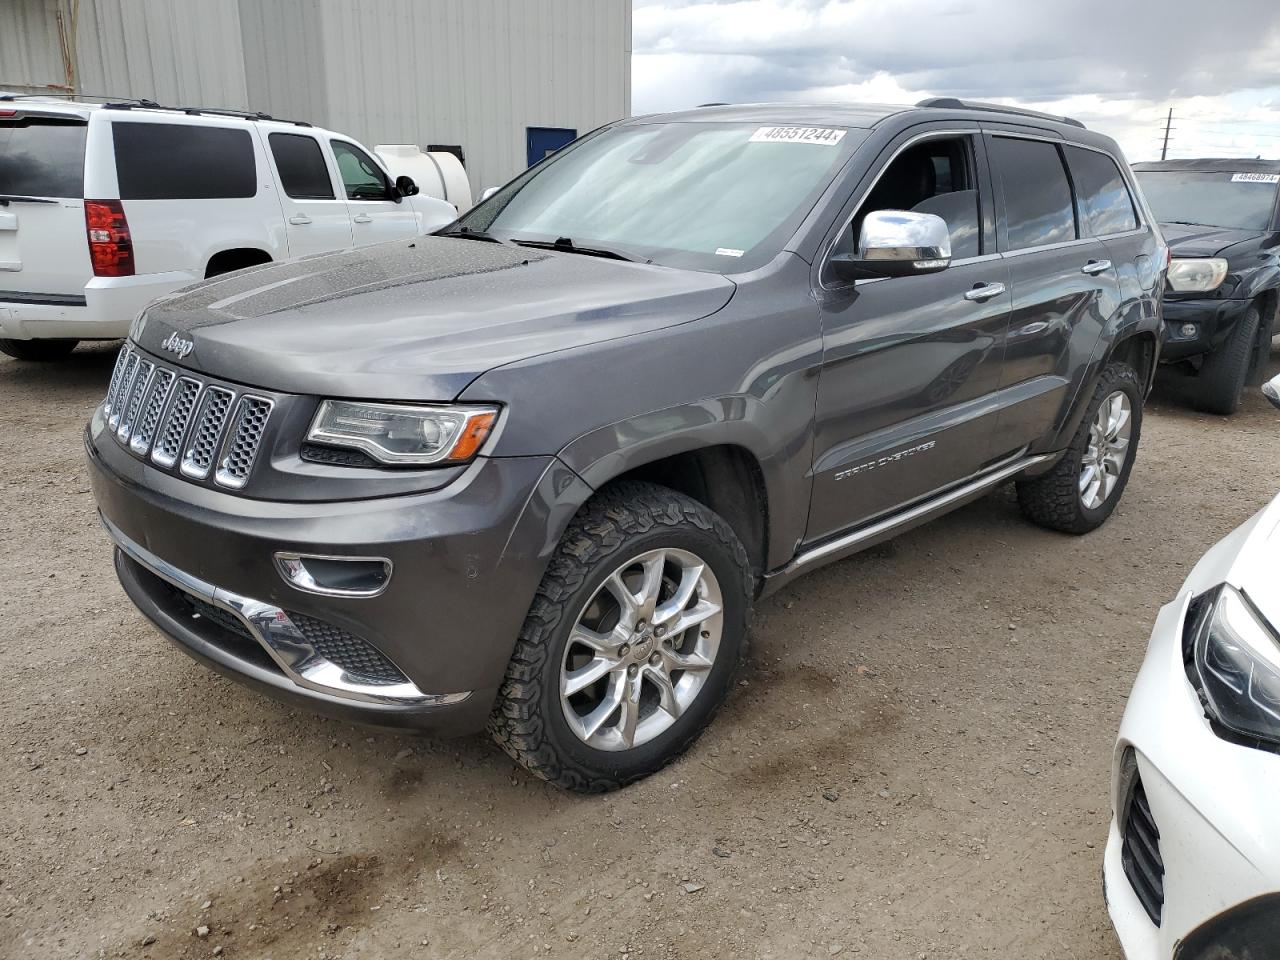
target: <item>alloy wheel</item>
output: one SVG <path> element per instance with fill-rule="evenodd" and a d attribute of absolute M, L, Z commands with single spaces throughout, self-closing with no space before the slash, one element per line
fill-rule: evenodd
<path fill-rule="evenodd" d="M 1083 505 L 1088 509 L 1097 509 L 1107 501 L 1118 483 L 1128 455 L 1132 425 L 1132 407 L 1128 394 L 1122 391 L 1114 391 L 1103 400 L 1090 426 L 1088 446 L 1083 457 L 1079 481 L 1079 492 Z"/>
<path fill-rule="evenodd" d="M 670 728 L 699 696 L 715 663 L 723 628 L 723 602 L 719 583 L 709 566 L 695 554 L 681 549 L 656 549 L 640 554 L 617 567 L 602 583 L 580 613 L 566 644 L 559 680 L 562 711 L 571 731 L 588 746 L 605 751 L 627 750 L 649 742 Z"/>

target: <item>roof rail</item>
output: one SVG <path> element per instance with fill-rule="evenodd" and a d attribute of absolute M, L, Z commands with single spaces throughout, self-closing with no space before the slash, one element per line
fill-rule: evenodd
<path fill-rule="evenodd" d="M 1024 116 L 1066 124 L 1085 129 L 1085 125 L 1074 118 L 1050 114 L 1025 108 L 983 102 L 962 100 L 950 97 L 936 97 L 922 100 L 916 104 L 917 107 L 928 108 L 963 109 Z"/>
<path fill-rule="evenodd" d="M 124 110 L 145 109 L 178 112 L 191 116 L 199 116 L 203 115 L 220 116 L 256 121 L 267 121 L 283 123 L 306 127 L 312 127 L 311 123 L 304 121 L 281 119 L 259 111 L 242 111 L 229 108 L 190 106 L 183 107 L 162 105 L 149 101 L 122 101 L 103 104 L 104 109 Z"/>
<path fill-rule="evenodd" d="M 7 102 L 15 102 L 19 100 L 38 100 L 55 99 L 78 100 L 94 100 L 120 102 L 147 108 L 160 108 L 159 104 L 154 101 L 143 98 L 131 98 L 117 97 L 113 95 L 98 95 L 94 94 L 49 92 L 37 94 L 0 94 L 0 101 Z"/>

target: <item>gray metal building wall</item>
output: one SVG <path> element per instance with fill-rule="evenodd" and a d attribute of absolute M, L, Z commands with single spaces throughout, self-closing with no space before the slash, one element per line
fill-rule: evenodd
<path fill-rule="evenodd" d="M 254 109 L 290 119 L 302 119 L 345 132 L 366 143 L 458 144 L 463 147 L 474 190 L 506 181 L 526 165 L 525 130 L 532 126 L 573 128 L 580 133 L 630 113 L 631 0 L 0 0 L 0 86 L 26 88 L 66 82 L 56 14 L 61 11 L 78 91 L 151 98 L 164 103 Z"/>

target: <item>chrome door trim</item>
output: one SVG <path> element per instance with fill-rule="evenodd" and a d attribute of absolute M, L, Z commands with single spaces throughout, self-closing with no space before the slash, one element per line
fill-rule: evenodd
<path fill-rule="evenodd" d="M 851 532 L 799 554 L 782 570 L 780 575 L 790 575 L 812 565 L 874 544 L 905 528 L 922 522 L 982 493 L 1029 468 L 1052 459 L 1057 454 L 1042 454 L 1028 457 L 1019 457 L 1012 462 L 979 475 L 958 487 L 953 488 L 922 502 L 907 510 Z"/>

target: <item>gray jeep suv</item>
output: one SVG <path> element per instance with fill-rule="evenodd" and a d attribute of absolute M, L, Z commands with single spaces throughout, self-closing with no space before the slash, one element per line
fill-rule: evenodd
<path fill-rule="evenodd" d="M 539 776 L 576 791 L 609 790 L 659 769 L 693 742 L 723 700 L 745 648 L 751 603 L 804 573 L 942 514 L 1010 480 L 1031 520 L 1077 535 L 1099 526 L 1116 506 L 1134 461 L 1145 397 L 1159 353 L 1165 248 L 1114 142 L 1067 119 L 941 99 L 914 107 L 733 105 L 625 120 L 595 131 L 535 166 L 435 236 L 240 271 L 159 300 L 140 316 L 86 434 L 93 488 L 125 591 L 166 636 L 205 664 L 276 696 L 351 720 L 460 733 L 487 727 L 511 755 Z"/>

